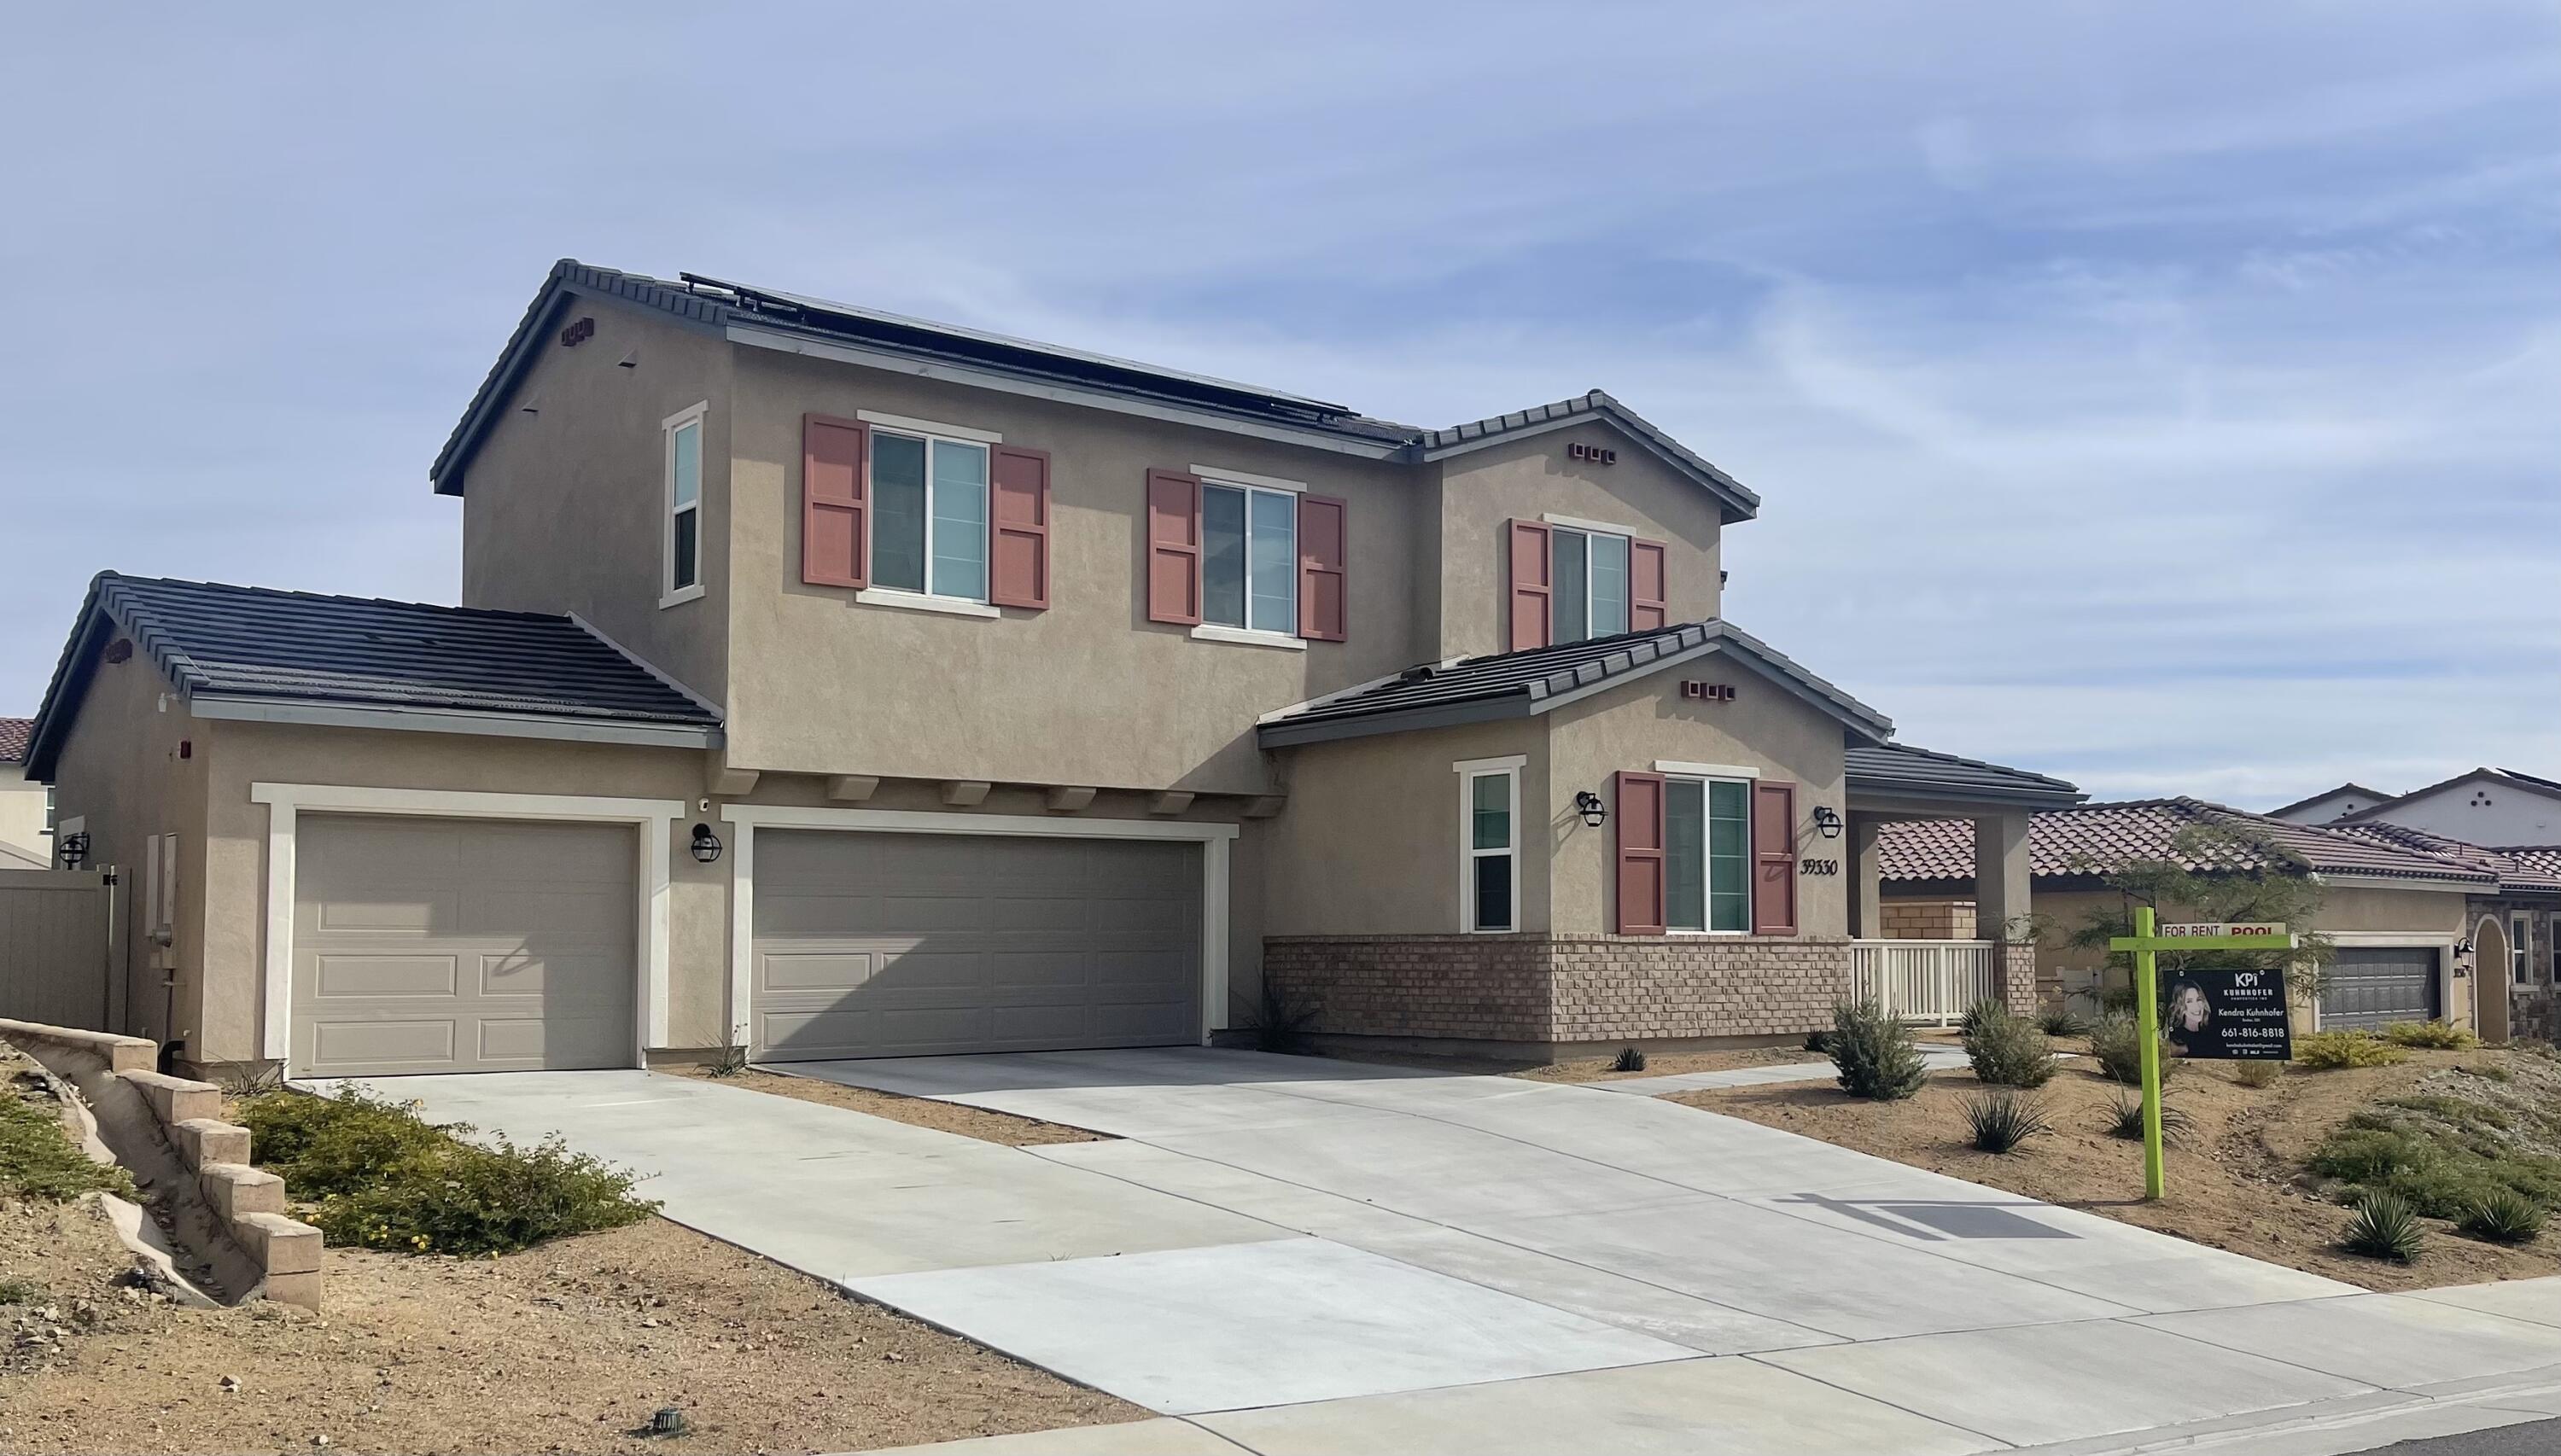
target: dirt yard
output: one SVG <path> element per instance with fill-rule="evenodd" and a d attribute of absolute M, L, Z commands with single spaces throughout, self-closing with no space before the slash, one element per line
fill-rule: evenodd
<path fill-rule="evenodd" d="M 2561 1226 L 2523 1247 L 2506 1247 L 2460 1236 L 2445 1222 L 2432 1219 L 2426 1252 L 2408 1266 L 2349 1255 L 2335 1246 L 2348 1212 L 2317 1192 L 2303 1166 L 2313 1148 L 2346 1117 L 2382 1099 L 2445 1093 L 2449 1087 L 2508 1085 L 2535 1092 L 2561 1065 L 2536 1053 L 2486 1050 L 2458 1052 L 2419 1052 L 2397 1066 L 2326 1071 L 2292 1068 L 2270 1088 L 2243 1087 L 2220 1065 L 2186 1063 L 2171 1077 L 2165 1103 L 2193 1119 L 2192 1127 L 2166 1150 L 2167 1199 L 2157 1205 L 2141 1202 L 2141 1144 L 2108 1135 L 2121 1087 L 2073 1060 L 2043 1089 L 2056 1130 L 2005 1156 L 1976 1152 L 1969 1146 L 1961 1103 L 1982 1087 L 1967 1071 L 1934 1073 L 1922 1092 L 1906 1102 L 1880 1103 L 1851 1098 L 1826 1082 L 1676 1094 L 1670 1100 L 1763 1123 L 1924 1168 L 2375 1289 L 2405 1289 L 2561 1273 Z"/>
<path fill-rule="evenodd" d="M 720 1084 L 843 1108 L 887 1119 L 1009 1146 L 1026 1146 L 1105 1140 L 1107 1135 L 1001 1112 L 752 1068 L 717 1077 Z M 709 1079 L 713 1075 L 706 1067 L 668 1066 L 654 1069 L 672 1074 Z"/>

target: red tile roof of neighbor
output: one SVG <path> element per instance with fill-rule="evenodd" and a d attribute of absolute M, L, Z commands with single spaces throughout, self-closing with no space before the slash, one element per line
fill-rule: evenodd
<path fill-rule="evenodd" d="M 2470 882 L 2487 888 L 2502 877 L 2498 869 L 2463 857 L 2406 847 L 2383 836 L 2358 835 L 2334 828 L 2305 826 L 2184 797 L 2080 806 L 2036 812 L 2030 818 L 2031 875 L 2040 878 L 2106 875 L 2137 861 L 2176 861 L 2189 870 L 2238 872 L 2271 867 L 2272 858 L 2243 846 L 2218 845 L 2198 860 L 2179 856 L 2175 842 L 2181 831 L 2198 825 L 2225 824 L 2253 831 L 2300 857 L 2317 874 Z M 1887 882 L 1971 880 L 1973 873 L 1972 829 L 1968 820 L 1892 820 L 1881 827 L 1881 876 Z M 2475 857 L 2485 853 L 2463 845 Z"/>
<path fill-rule="evenodd" d="M 2422 830 L 2382 821 L 2323 826 L 2332 832 L 2375 840 L 2395 847 L 2458 862 L 2496 876 L 2502 890 L 2561 892 L 2561 850 L 2550 848 L 2499 849 L 2476 846 Z"/>
<path fill-rule="evenodd" d="M 0 763 L 17 763 L 26 760 L 34 720 L 22 718 L 0 718 Z"/>

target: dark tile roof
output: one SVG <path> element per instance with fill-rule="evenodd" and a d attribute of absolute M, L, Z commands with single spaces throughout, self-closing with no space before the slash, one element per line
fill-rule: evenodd
<path fill-rule="evenodd" d="M 25 761 L 34 725 L 34 719 L 18 718 L 0 718 L 0 763 L 20 763 Z"/>
<path fill-rule="evenodd" d="M 2282 817 L 2325 799 L 2344 794 L 2357 794 L 2379 803 L 2397 797 L 2393 795 L 2349 781 L 2268 811 L 2271 816 Z"/>
<path fill-rule="evenodd" d="M 1573 697 L 1712 652 L 1734 657 L 1802 698 L 1817 704 L 1864 737 L 1881 738 L 1893 731 L 1890 720 L 1727 622 L 1714 619 L 1567 644 L 1417 666 L 1396 677 L 1277 714 L 1259 726 L 1259 739 L 1266 747 L 1537 714 Z"/>
<path fill-rule="evenodd" d="M 93 623 L 109 620 L 190 699 L 474 715 L 585 724 L 710 731 L 719 728 L 719 714 L 572 617 L 403 602 L 107 573 L 96 577 L 32 733 L 35 766 L 46 771 L 101 644 Z"/>
<path fill-rule="evenodd" d="M 2196 825 L 2229 824 L 2255 831 L 2301 858 L 2314 873 L 2492 884 L 2496 874 L 2453 859 L 2418 852 L 2330 828 L 2300 825 L 2189 798 L 2167 798 L 2040 811 L 2030 817 L 2031 876 L 2042 879 L 2081 878 L 2111 874 L 2135 861 L 2174 861 L 2195 872 L 2239 872 L 2275 868 L 2276 860 L 2243 847 L 2219 845 L 2201 859 L 2184 858 L 2174 842 L 2181 831 Z M 1891 882 L 1971 880 L 1973 872 L 1972 832 L 1966 820 L 1916 820 L 1885 823 L 1881 836 L 1882 879 Z"/>
<path fill-rule="evenodd" d="M 1421 434 L 1418 444 L 1427 459 L 1491 441 L 1516 432 L 1586 415 L 1604 417 L 1666 458 L 1666 462 L 1694 478 L 1726 502 L 1738 517 L 1748 519 L 1758 514 L 1759 496 L 1601 390 L 1595 389 L 1586 395 Z"/>
<path fill-rule="evenodd" d="M 2524 893 L 2561 893 L 2561 867 L 2529 850 L 2504 850 L 2476 846 L 2425 830 L 2383 821 L 2322 826 L 2335 832 L 2450 861 L 2496 876 L 2500 890 Z"/>
<path fill-rule="evenodd" d="M 2549 878 L 2561 885 L 2561 846 L 2510 846 L 2496 848 L 2493 852 L 2506 858 L 2527 874 Z"/>
<path fill-rule="evenodd" d="M 1845 751 L 1847 788 L 1871 795 L 1944 800 L 2004 800 L 2027 804 L 2076 804 L 2085 797 L 2076 786 L 2059 778 L 1898 743 L 1852 745 Z"/>
<path fill-rule="evenodd" d="M 2340 822 L 2364 822 L 2384 815 L 2395 806 L 2471 780 L 2483 779 L 2507 783 L 2546 797 L 2561 798 L 2561 781 L 2512 769 L 2480 766 L 2387 799 L 2343 818 Z"/>

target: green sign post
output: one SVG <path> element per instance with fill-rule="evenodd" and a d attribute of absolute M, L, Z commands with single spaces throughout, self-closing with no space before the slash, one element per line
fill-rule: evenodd
<path fill-rule="evenodd" d="M 2134 936 L 2111 938 L 2108 949 L 2133 953 L 2140 1041 L 2145 1196 L 2149 1201 L 2163 1198 L 2165 1191 L 2162 1132 L 2160 1047 L 2161 1034 L 2156 953 L 2208 950 L 2293 950 L 2299 942 L 2284 924 L 2218 922 L 2159 925 L 2154 908 L 2145 904 L 2134 909 Z"/>

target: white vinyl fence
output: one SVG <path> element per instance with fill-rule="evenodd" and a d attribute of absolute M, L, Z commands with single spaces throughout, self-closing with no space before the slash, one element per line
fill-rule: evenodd
<path fill-rule="evenodd" d="M 1944 1027 L 1957 1024 L 1976 1001 L 2001 997 L 1999 949 L 1994 942 L 1970 940 L 1889 939 L 1851 942 L 1851 991 L 1854 999 L 1874 998 L 1905 1021 Z"/>

